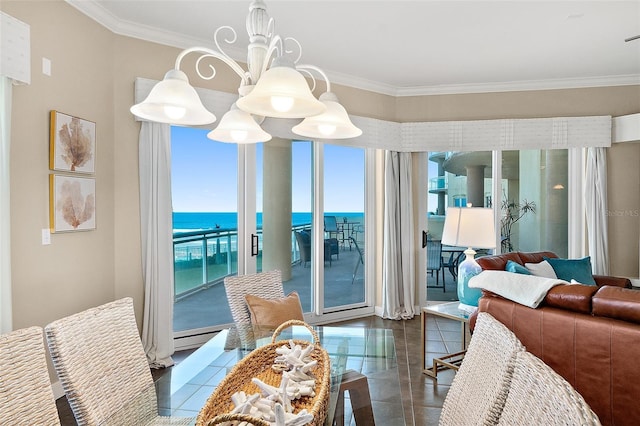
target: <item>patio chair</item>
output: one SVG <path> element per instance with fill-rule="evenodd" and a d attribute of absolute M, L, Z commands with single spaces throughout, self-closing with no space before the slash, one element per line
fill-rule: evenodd
<path fill-rule="evenodd" d="M 296 231 L 295 234 L 300 254 L 300 264 L 305 268 L 307 263 L 311 261 L 311 243 L 309 231 L 303 230 L 305 231 Z M 339 251 L 338 244 L 338 240 L 334 238 L 324 240 L 324 263 L 329 262 L 329 265 L 332 266 L 332 255 L 338 255 Z"/>
<path fill-rule="evenodd" d="M 13 425 L 60 425 L 55 401 L 51 387 L 46 361 L 45 349 L 43 339 L 43 331 L 41 327 L 30 327 L 11 332 L 0 336 L 0 418 L 2 424 Z"/>
<path fill-rule="evenodd" d="M 427 285 L 427 288 L 442 288 L 443 292 L 445 292 L 445 270 L 442 259 L 442 245 L 440 240 L 435 240 L 427 239 L 427 272 L 433 277 L 435 271 L 436 285 Z M 439 285 L 439 281 L 440 271 L 442 271 L 442 277 L 443 281 L 442 286 Z"/>
<path fill-rule="evenodd" d="M 158 416 L 155 388 L 150 369 L 139 335 L 131 298 L 124 298 L 54 321 L 44 328 L 54 367 L 61 382 L 78 425 L 114 424 L 175 425 L 192 423 L 194 418 L 178 419 Z"/>
<path fill-rule="evenodd" d="M 300 255 L 300 262 L 304 268 L 306 265 L 311 259 L 311 244 L 309 232 L 305 230 L 301 231 L 295 231 L 295 235 Z"/>
<path fill-rule="evenodd" d="M 336 216 L 324 216 L 324 231 L 329 234 L 328 235 L 329 238 L 334 238 L 338 239 L 338 234 L 341 232 L 338 226 Z"/>
<path fill-rule="evenodd" d="M 327 233 L 329 238 L 325 238 L 325 259 L 328 253 L 328 260 L 331 262 L 333 255 L 336 255 L 336 259 L 339 259 L 339 239 L 338 235 L 342 232 L 338 226 L 337 221 L 335 216 L 324 216 L 324 227 L 325 233 Z M 327 251 L 327 245 L 329 248 Z"/>
<path fill-rule="evenodd" d="M 354 282 L 357 274 L 357 272 L 360 264 L 364 265 L 364 249 L 360 248 L 357 241 L 353 237 L 349 237 L 350 240 L 353 245 L 358 253 L 358 258 L 355 265 L 354 270 L 352 277 L 352 286 Z"/>

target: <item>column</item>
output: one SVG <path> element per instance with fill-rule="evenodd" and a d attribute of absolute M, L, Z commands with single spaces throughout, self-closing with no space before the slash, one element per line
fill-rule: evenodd
<path fill-rule="evenodd" d="M 473 207 L 484 207 L 484 170 L 486 166 L 482 165 L 471 165 L 466 167 L 467 175 L 467 203 L 471 203 Z"/>
<path fill-rule="evenodd" d="M 292 141 L 275 137 L 264 144 L 263 159 L 263 237 L 262 270 L 267 271 L 277 269 L 281 271 L 283 281 L 288 281 L 291 277 L 292 227 Z"/>
<path fill-rule="evenodd" d="M 567 166 L 568 158 L 568 151 L 564 149 L 553 149 L 542 151 L 545 156 L 544 182 L 543 186 L 546 191 L 547 198 L 544 211 L 546 227 L 545 244 L 544 248 L 557 254 L 561 257 L 566 257 L 568 253 L 568 243 L 567 239 L 568 225 L 567 217 L 568 201 L 568 170 Z"/>
<path fill-rule="evenodd" d="M 446 197 L 447 193 L 444 191 L 440 191 L 442 192 L 438 192 L 438 203 L 436 213 L 436 215 L 445 216 Z M 445 179 L 445 171 L 443 165 L 443 160 L 439 160 L 437 164 L 438 165 L 437 172 L 438 179 Z M 438 189 L 441 187 L 438 185 Z M 445 185 L 446 188 L 446 182 Z"/>

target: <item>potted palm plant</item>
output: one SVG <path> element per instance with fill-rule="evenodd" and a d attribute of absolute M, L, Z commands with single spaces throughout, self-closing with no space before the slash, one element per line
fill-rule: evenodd
<path fill-rule="evenodd" d="M 527 214 L 531 213 L 535 214 L 536 210 L 536 204 L 532 201 L 528 201 L 525 199 L 521 202 L 513 200 L 509 200 L 505 198 L 502 202 L 501 235 L 501 245 L 502 253 L 515 251 L 513 245 L 511 238 L 513 225 L 516 223 Z"/>

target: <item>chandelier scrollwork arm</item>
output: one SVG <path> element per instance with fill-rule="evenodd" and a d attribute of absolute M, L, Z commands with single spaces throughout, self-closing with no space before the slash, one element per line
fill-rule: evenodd
<path fill-rule="evenodd" d="M 297 48 L 298 53 L 297 57 L 292 61 L 296 64 L 297 64 L 301 58 L 302 54 L 302 47 L 299 41 L 296 39 L 292 37 L 288 37 L 284 39 L 284 41 L 283 45 L 286 46 L 287 42 L 292 42 Z M 285 54 L 289 54 L 294 53 L 294 50 L 290 49 L 285 49 Z"/>
<path fill-rule="evenodd" d="M 266 71 L 268 67 L 270 62 L 270 58 L 275 54 L 276 56 L 280 56 L 284 50 L 283 49 L 283 42 L 280 36 L 276 34 L 271 39 L 264 58 L 261 69 L 261 75 Z"/>
<path fill-rule="evenodd" d="M 213 34 L 213 48 L 196 46 L 181 51 L 175 61 L 175 68 L 168 71 L 162 81 L 155 84 L 146 98 L 129 109 L 133 114 L 145 120 L 182 125 L 202 125 L 216 122 L 216 116 L 204 106 L 196 90 L 189 82 L 189 78 L 181 69 L 182 61 L 188 55 L 195 53 L 195 60 L 188 62 L 189 67 L 195 65 L 195 73 L 204 80 L 213 80 L 217 74 L 217 60 L 227 65 L 240 77 L 239 96 L 230 110 L 225 113 L 216 129 L 208 134 L 209 139 L 233 143 L 254 143 L 268 141 L 272 137 L 259 127 L 254 116 L 293 119 L 304 118 L 291 130 L 296 134 L 314 139 L 342 139 L 360 136 L 363 132 L 352 124 L 345 109 L 331 90 L 330 82 L 326 74 L 315 65 L 298 64 L 302 57 L 302 47 L 299 41 L 292 37 L 284 38 L 275 33 L 275 21 L 269 17 L 264 0 L 252 0 L 246 22 L 249 43 L 247 47 L 246 68 L 227 53 L 238 40 L 238 34 L 232 26 L 219 26 Z M 316 98 L 313 92 L 319 84 L 320 77 L 326 81 L 326 91 Z"/>
<path fill-rule="evenodd" d="M 315 90 L 316 84 L 316 80 L 311 71 L 314 71 L 319 74 L 324 80 L 327 86 L 326 91 L 331 93 L 331 85 L 330 81 L 328 77 L 324 71 L 318 67 L 314 65 L 304 64 L 299 64 L 295 66 L 297 70 L 306 74 L 310 76 L 313 81 L 313 85 L 312 90 Z"/>
<path fill-rule="evenodd" d="M 200 64 L 203 59 L 210 58 L 215 58 L 220 60 L 229 66 L 242 80 L 242 85 L 248 84 L 249 78 L 247 72 L 235 61 L 223 52 L 215 51 L 215 50 L 203 47 L 192 47 L 181 52 L 176 59 L 175 65 L 175 69 L 179 71 L 182 60 L 190 53 L 198 53 L 202 55 L 196 60 L 196 71 L 199 77 L 205 80 L 210 80 L 214 78 L 216 74 L 216 68 L 211 64 L 207 64 L 210 72 L 205 75 L 200 71 Z M 216 39 L 216 46 L 220 47 Z"/>
<path fill-rule="evenodd" d="M 220 45 L 219 36 L 221 36 L 221 32 L 227 30 L 231 34 L 231 38 L 226 38 L 222 41 L 228 45 L 234 44 L 237 40 L 237 34 L 234 28 L 230 26 L 222 26 L 217 28 L 214 34 L 214 42 L 219 52 L 226 57 L 231 58 L 224 50 Z"/>

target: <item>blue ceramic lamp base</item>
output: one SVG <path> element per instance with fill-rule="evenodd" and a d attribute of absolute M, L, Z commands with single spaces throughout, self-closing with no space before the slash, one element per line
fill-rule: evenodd
<path fill-rule="evenodd" d="M 482 296 L 482 292 L 480 288 L 469 288 L 468 283 L 471 278 L 479 274 L 482 270 L 474 258 L 476 252 L 470 248 L 465 251 L 466 259 L 458 265 L 458 279 L 457 292 L 459 301 L 467 305 L 477 307 L 479 298 Z"/>

